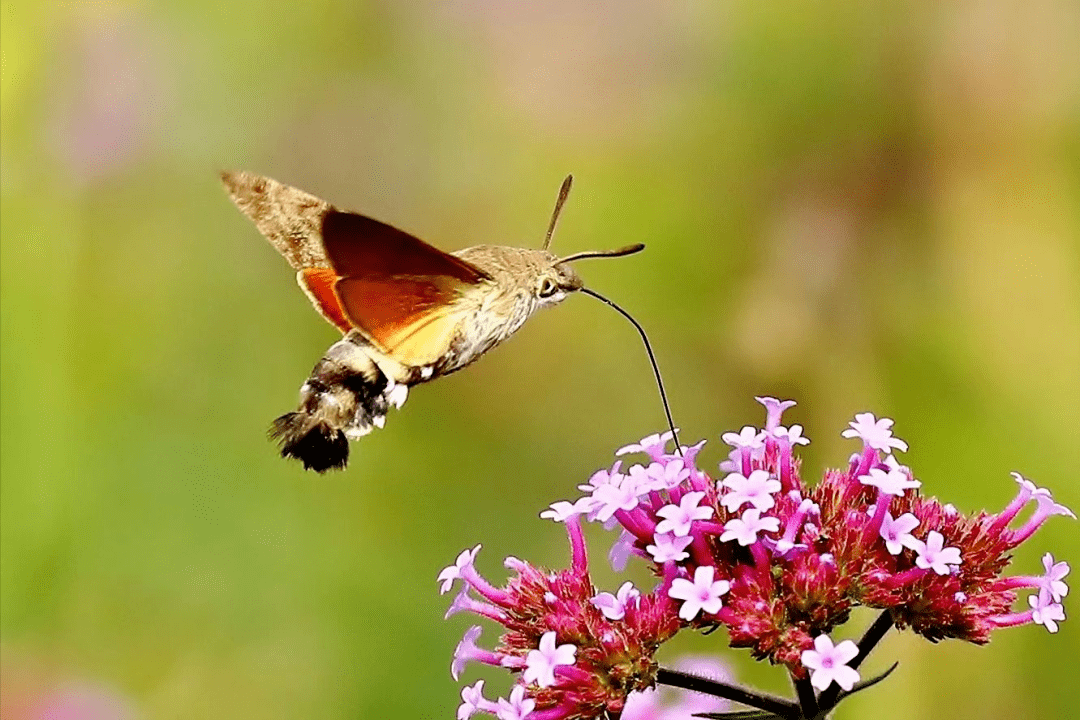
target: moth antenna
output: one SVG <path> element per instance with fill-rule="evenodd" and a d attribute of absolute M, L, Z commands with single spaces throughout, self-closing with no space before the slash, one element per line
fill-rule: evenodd
<path fill-rule="evenodd" d="M 600 294 L 583 286 L 580 291 L 601 301 L 613 308 L 629 321 L 638 331 L 643 341 L 654 373 L 669 429 L 671 431 L 677 452 L 682 455 L 681 445 L 673 420 L 660 371 L 652 347 L 642 326 L 625 310 L 615 303 Z"/>
<path fill-rule="evenodd" d="M 645 249 L 645 245 L 641 243 L 637 243 L 613 250 L 603 251 L 585 251 L 572 254 L 556 261 L 556 265 L 570 262 L 582 259 L 595 258 L 620 257 L 635 254 Z"/>
<path fill-rule="evenodd" d="M 572 175 L 568 175 L 564 180 L 561 186 L 558 196 L 549 224 L 542 249 L 547 250 L 550 245 L 555 227 L 563 206 L 566 201 L 571 188 L 573 179 Z"/>

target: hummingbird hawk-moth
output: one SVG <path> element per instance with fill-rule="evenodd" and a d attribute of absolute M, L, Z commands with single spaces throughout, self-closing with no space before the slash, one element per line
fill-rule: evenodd
<path fill-rule="evenodd" d="M 554 227 L 573 180 L 568 175 L 561 188 L 543 246 L 539 250 L 483 244 L 451 253 L 444 252 L 399 229 L 360 214 L 342 210 L 306 192 L 249 172 L 223 172 L 220 177 L 234 203 L 294 268 L 300 286 L 323 317 L 341 331 L 343 338 L 331 346 L 301 387 L 299 408 L 274 420 L 269 434 L 279 442 L 282 456 L 299 459 L 306 468 L 321 472 L 347 465 L 350 440 L 357 439 L 384 425 L 388 408 L 402 406 L 411 387 L 460 370 L 512 335 L 536 310 L 560 303 L 571 293 L 581 291 L 605 301 L 630 318 L 622 309 L 586 287 L 569 263 L 583 258 L 624 256 L 643 250 L 641 243 L 606 252 L 583 252 L 560 258 L 548 251 Z"/>

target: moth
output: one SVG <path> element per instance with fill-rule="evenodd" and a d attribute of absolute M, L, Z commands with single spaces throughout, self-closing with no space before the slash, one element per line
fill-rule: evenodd
<path fill-rule="evenodd" d="M 344 335 L 320 359 L 301 388 L 298 408 L 274 420 L 269 435 L 279 442 L 282 457 L 299 459 L 306 468 L 319 472 L 347 466 L 349 443 L 383 426 L 390 407 L 401 408 L 412 387 L 463 369 L 517 331 L 537 310 L 561 303 L 570 293 L 583 292 L 601 299 L 627 316 L 619 307 L 586 287 L 569 263 L 586 258 L 627 256 L 645 249 L 641 243 L 609 251 L 586 251 L 560 258 L 549 251 L 552 234 L 573 180 L 569 175 L 561 187 L 542 248 L 533 249 L 483 244 L 447 254 L 404 231 L 361 214 L 342 210 L 306 192 L 250 172 L 223 172 L 220 176 L 231 199 L 297 272 L 297 282 L 318 311 Z M 655 372 L 657 365 L 645 340 Z"/>

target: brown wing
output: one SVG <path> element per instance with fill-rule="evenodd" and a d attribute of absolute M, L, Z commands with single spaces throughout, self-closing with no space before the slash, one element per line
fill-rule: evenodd
<path fill-rule="evenodd" d="M 320 234 L 323 218 L 331 208 L 330 204 L 312 195 L 269 178 L 248 172 L 221 172 L 221 178 L 231 198 L 238 208 L 254 222 L 259 230 L 297 272 L 314 267 L 329 267 L 329 262 L 323 249 Z"/>
<path fill-rule="evenodd" d="M 488 275 L 466 261 L 443 252 L 398 229 L 364 216 L 330 209 L 324 217 L 321 232 L 326 255 L 338 277 L 335 289 L 346 317 L 386 354 L 399 362 L 414 366 L 430 364 L 444 353 L 461 318 L 460 301 L 471 288 L 490 280 Z"/>

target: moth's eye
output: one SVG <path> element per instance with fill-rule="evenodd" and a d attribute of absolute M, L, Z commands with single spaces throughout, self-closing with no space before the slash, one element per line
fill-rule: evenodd
<path fill-rule="evenodd" d="M 550 297 L 554 295 L 558 292 L 558 285 L 552 279 L 544 279 L 540 287 L 538 294 L 539 297 L 544 298 Z"/>

